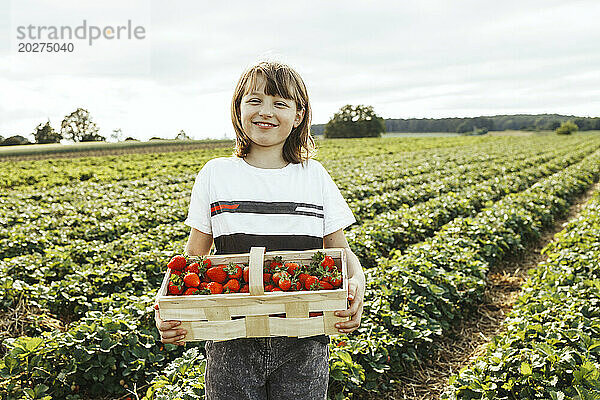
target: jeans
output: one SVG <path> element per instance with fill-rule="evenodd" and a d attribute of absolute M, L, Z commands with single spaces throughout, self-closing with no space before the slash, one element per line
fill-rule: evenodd
<path fill-rule="evenodd" d="M 224 341 L 207 341 L 205 345 L 207 360 L 205 375 L 206 400 L 240 400 L 247 399 L 251 400 L 318 399 L 326 399 L 329 376 L 329 346 L 321 340 L 316 340 L 309 338 L 281 337 L 272 337 L 268 338 L 247 338 Z"/>

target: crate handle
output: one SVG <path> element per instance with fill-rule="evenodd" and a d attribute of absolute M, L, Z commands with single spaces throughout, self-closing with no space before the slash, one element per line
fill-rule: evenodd
<path fill-rule="evenodd" d="M 250 251 L 249 260 L 249 291 L 251 296 L 263 295 L 264 293 L 263 272 L 265 247 L 251 247 Z"/>

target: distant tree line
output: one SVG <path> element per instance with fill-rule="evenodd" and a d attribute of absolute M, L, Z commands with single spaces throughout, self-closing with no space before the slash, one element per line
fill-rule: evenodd
<path fill-rule="evenodd" d="M 524 114 L 508 115 L 484 116 L 469 118 L 409 119 L 384 119 L 386 132 L 447 132 L 466 133 L 476 130 L 480 132 L 492 130 L 498 131 L 509 130 L 555 130 L 564 122 L 569 120 L 578 126 L 580 131 L 593 130 L 600 130 L 600 117 L 582 117 L 553 114 L 540 114 L 536 115 Z M 316 135 L 324 134 L 325 124 L 316 124 L 311 126 L 311 132 Z"/>
<path fill-rule="evenodd" d="M 35 129 L 32 135 L 36 144 L 59 143 L 64 139 L 74 142 L 83 142 L 106 141 L 106 137 L 99 134 L 99 129 L 96 124 L 92 120 L 88 110 L 82 108 L 78 108 L 70 114 L 64 117 L 61 123 L 60 131 L 55 131 L 51 125 L 49 120 L 45 123 L 40 123 Z M 21 135 L 15 135 L 5 138 L 0 134 L 0 145 L 6 146 L 34 144 L 30 140 Z M 121 129 L 114 129 L 111 138 L 116 141 L 121 141 L 123 134 Z M 191 140 L 190 136 L 185 133 L 184 130 L 180 130 L 175 139 L 180 140 Z M 126 137 L 124 141 L 137 140 L 132 137 Z M 166 139 L 155 137 L 150 140 L 156 139 L 165 140 Z"/>

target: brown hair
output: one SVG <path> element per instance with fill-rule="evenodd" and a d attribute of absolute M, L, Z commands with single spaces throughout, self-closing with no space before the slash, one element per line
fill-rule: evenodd
<path fill-rule="evenodd" d="M 257 78 L 264 78 L 266 82 L 265 87 L 265 95 L 276 96 L 295 101 L 297 109 L 304 109 L 304 117 L 300 124 L 291 131 L 283 146 L 283 157 L 286 162 L 297 164 L 307 160 L 315 154 L 316 148 L 314 140 L 310 133 L 311 109 L 305 84 L 299 74 L 288 65 L 273 61 L 263 61 L 248 68 L 240 78 L 235 89 L 231 105 L 231 116 L 236 136 L 234 155 L 242 158 L 246 156 L 250 149 L 251 141 L 242 129 L 241 116 L 241 100 L 243 96 L 257 87 Z"/>

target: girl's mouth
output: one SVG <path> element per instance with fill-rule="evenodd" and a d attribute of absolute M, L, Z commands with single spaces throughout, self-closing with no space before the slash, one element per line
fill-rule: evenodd
<path fill-rule="evenodd" d="M 254 122 L 252 123 L 262 128 L 273 128 L 278 126 L 276 125 L 271 123 L 263 122 Z"/>

